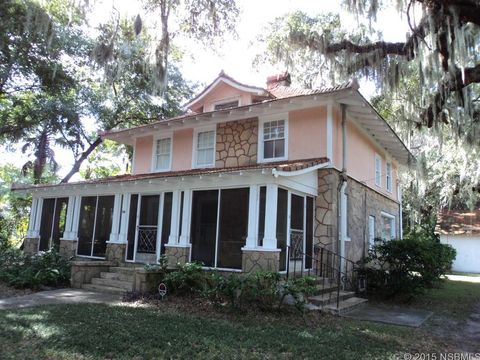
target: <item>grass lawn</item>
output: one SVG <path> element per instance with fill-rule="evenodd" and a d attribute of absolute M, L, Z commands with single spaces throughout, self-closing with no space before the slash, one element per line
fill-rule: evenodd
<path fill-rule="evenodd" d="M 205 311 L 189 302 L 185 305 L 167 302 L 157 307 L 136 306 L 78 305 L 44 306 L 29 309 L 0 311 L 0 359 L 161 359 L 165 358 L 198 359 L 394 359 L 397 353 L 439 352 L 452 351 L 450 345 L 443 339 L 437 338 L 424 328 L 419 329 L 357 321 L 307 312 L 304 318 L 297 312 L 288 312 L 282 315 L 261 313 L 235 314 L 225 311 Z M 445 313 L 452 312 L 463 317 L 468 307 L 480 299 L 480 284 L 473 284 L 448 281 L 443 288 L 433 290 L 417 301 L 416 305 Z"/>

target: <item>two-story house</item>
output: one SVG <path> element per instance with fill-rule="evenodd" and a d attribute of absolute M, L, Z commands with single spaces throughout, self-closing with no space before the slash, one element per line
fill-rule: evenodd
<path fill-rule="evenodd" d="M 285 272 L 290 262 L 300 260 L 305 269 L 312 267 L 311 257 L 316 245 L 324 246 L 353 261 L 362 259 L 375 237 L 394 238 L 402 236 L 402 203 L 397 174 L 413 160 L 412 155 L 392 129 L 360 93 L 356 81 L 330 88 L 309 90 L 291 87 L 289 74 L 268 77 L 266 89 L 243 84 L 222 73 L 187 105 L 184 115 L 132 128 L 104 132 L 103 138 L 130 145 L 134 148 L 132 174 L 96 180 L 54 185 L 38 185 L 21 191 L 31 191 L 33 200 L 25 251 L 31 253 L 57 245 L 64 256 L 121 263 L 155 263 L 161 255 L 167 255 L 170 265 L 192 261 L 202 262 L 205 267 L 231 271 L 271 270 Z"/>

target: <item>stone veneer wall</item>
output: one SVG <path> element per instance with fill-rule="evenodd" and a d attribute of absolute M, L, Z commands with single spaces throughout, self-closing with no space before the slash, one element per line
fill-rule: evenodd
<path fill-rule="evenodd" d="M 399 234 L 400 212 L 399 204 L 395 201 L 377 192 L 363 184 L 353 179 L 347 178 L 347 190 L 349 197 L 349 233 L 350 241 L 346 241 L 346 257 L 351 260 L 356 261 L 360 260 L 367 253 L 368 247 L 368 218 L 370 215 L 375 216 L 376 224 L 375 222 L 376 237 L 380 237 L 381 225 L 381 212 L 384 211 L 396 217 L 396 225 L 397 237 Z M 338 243 L 338 194 L 341 174 L 338 170 L 330 169 L 322 169 L 318 171 L 318 195 L 316 199 L 316 217 L 314 235 L 314 242 L 323 246 L 339 254 Z"/>
<path fill-rule="evenodd" d="M 232 167 L 250 165 L 256 164 L 257 160 L 258 125 L 258 118 L 241 120 L 218 124 L 216 134 L 216 167 L 224 168 L 225 167 Z"/>
<path fill-rule="evenodd" d="M 23 246 L 23 250 L 24 254 L 28 255 L 32 255 L 38 252 L 39 240 L 41 239 L 37 238 L 25 238 L 24 241 Z"/>
<path fill-rule="evenodd" d="M 127 244 L 123 243 L 111 243 L 107 242 L 106 251 L 106 260 L 114 262 L 118 264 L 124 263 L 125 261 L 126 248 Z"/>
<path fill-rule="evenodd" d="M 369 216 L 375 216 L 375 237 L 381 237 L 381 212 L 383 211 L 395 216 L 396 222 L 395 228 L 397 237 L 399 237 L 400 221 L 400 210 L 399 203 L 355 180 L 349 178 L 347 184 L 347 189 L 350 203 L 349 210 L 349 236 L 351 241 L 346 243 L 346 252 L 347 258 L 357 261 L 367 254 L 368 248 L 368 220 Z"/>
<path fill-rule="evenodd" d="M 242 256 L 242 271 L 246 273 L 268 271 L 279 272 L 279 262 L 280 252 L 276 251 L 247 250 L 244 250 Z"/>
<path fill-rule="evenodd" d="M 76 240 L 68 240 L 60 239 L 59 252 L 59 254 L 63 257 L 67 259 L 71 259 L 75 257 L 76 255 L 77 243 L 79 242 Z"/>
<path fill-rule="evenodd" d="M 167 262 L 168 268 L 176 268 L 178 264 L 182 264 L 182 265 L 189 261 L 190 253 L 190 247 L 186 247 L 170 246 L 166 245 L 165 248 L 165 255 L 167 258 Z"/>

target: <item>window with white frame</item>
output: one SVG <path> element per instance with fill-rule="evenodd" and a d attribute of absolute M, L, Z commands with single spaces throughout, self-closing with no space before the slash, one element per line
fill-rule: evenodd
<path fill-rule="evenodd" d="M 381 186 L 382 171 L 381 169 L 382 161 L 380 155 L 376 154 L 375 155 L 375 183 L 377 186 Z"/>
<path fill-rule="evenodd" d="M 154 162 L 154 166 L 155 164 L 154 170 L 158 171 L 161 170 L 169 170 L 171 165 L 171 146 L 172 142 L 170 137 L 166 138 L 157 139 L 155 145 Z"/>
<path fill-rule="evenodd" d="M 283 118 L 282 120 L 265 121 L 262 128 L 263 154 L 263 159 L 265 160 L 286 159 L 286 122 Z"/>
<path fill-rule="evenodd" d="M 396 236 L 395 222 L 396 218 L 393 215 L 383 212 L 381 214 L 381 235 L 382 239 L 386 240 L 390 240 L 395 238 Z"/>
<path fill-rule="evenodd" d="M 391 162 L 387 162 L 386 165 L 386 185 L 387 191 L 392 192 L 392 166 Z"/>
<path fill-rule="evenodd" d="M 209 130 L 207 131 L 198 131 L 196 138 L 196 143 L 195 166 L 197 167 L 210 166 L 214 165 L 214 161 L 215 159 L 214 155 L 215 141 L 215 130 Z"/>
<path fill-rule="evenodd" d="M 369 217 L 368 226 L 368 235 L 369 247 L 373 247 L 375 242 L 375 216 L 370 215 Z"/>

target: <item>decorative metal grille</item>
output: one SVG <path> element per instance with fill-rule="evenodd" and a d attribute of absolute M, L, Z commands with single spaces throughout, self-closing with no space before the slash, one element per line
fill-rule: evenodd
<path fill-rule="evenodd" d="M 138 226 L 138 238 L 137 253 L 156 253 L 157 228 L 157 226 Z"/>
<path fill-rule="evenodd" d="M 304 232 L 301 230 L 293 230 L 293 228 L 290 232 L 290 260 L 301 260 L 303 256 L 303 248 Z"/>

